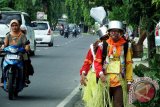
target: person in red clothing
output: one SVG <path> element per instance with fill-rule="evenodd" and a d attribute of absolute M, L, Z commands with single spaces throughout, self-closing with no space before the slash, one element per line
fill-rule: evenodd
<path fill-rule="evenodd" d="M 109 98 L 112 100 L 113 100 L 113 107 L 122 107 L 126 104 L 122 103 L 128 100 L 123 100 L 124 97 L 123 96 L 125 88 L 123 81 L 127 81 L 129 87 L 129 84 L 133 81 L 132 74 L 133 71 L 132 66 L 132 62 L 130 44 L 128 46 L 126 51 L 126 44 L 128 44 L 127 40 L 123 37 L 124 31 L 122 22 L 115 20 L 114 21 L 110 21 L 108 25 L 108 29 L 109 39 L 106 40 L 107 44 L 108 42 L 108 47 L 106 48 L 107 52 L 107 54 L 104 62 L 102 62 L 103 55 L 102 51 L 103 49 L 103 45 L 98 47 L 95 58 L 94 62 L 96 74 L 97 79 L 98 78 L 100 78 L 101 82 L 106 86 L 107 86 L 109 90 L 108 91 L 110 95 L 106 97 Z"/>
<path fill-rule="evenodd" d="M 104 40 L 105 40 L 109 38 L 107 32 L 106 31 L 102 31 L 106 33 L 102 34 L 99 34 L 99 40 L 98 40 L 92 44 L 91 44 L 85 59 L 83 64 L 80 70 L 80 74 L 81 78 L 80 82 L 82 86 L 83 85 L 86 86 L 86 77 L 91 67 L 92 67 L 93 71 L 94 70 L 94 66 L 93 61 L 94 61 L 96 52 L 98 48 L 99 43 L 100 43 Z"/>

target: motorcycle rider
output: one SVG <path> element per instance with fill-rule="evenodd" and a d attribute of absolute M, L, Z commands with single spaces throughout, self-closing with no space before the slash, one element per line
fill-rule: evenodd
<path fill-rule="evenodd" d="M 69 25 L 66 25 L 65 29 L 64 30 L 64 38 L 68 38 L 69 36 L 69 32 L 70 34 L 69 29 Z"/>
<path fill-rule="evenodd" d="M 73 30 L 72 31 L 72 37 L 77 37 L 78 33 L 77 29 L 78 31 L 77 26 L 74 26 Z"/>
<path fill-rule="evenodd" d="M 33 75 L 34 71 L 33 66 L 32 67 L 30 56 L 28 52 L 25 53 L 27 56 L 26 60 L 24 60 L 25 64 L 25 70 L 27 71 L 27 75 L 26 76 L 28 79 L 29 81 L 29 75 Z M 20 28 L 23 34 L 27 37 L 27 27 L 25 25 L 21 25 Z M 27 82 L 30 83 L 30 81 Z"/>
<path fill-rule="evenodd" d="M 29 44 L 26 44 L 27 40 L 26 36 L 24 35 L 26 34 L 23 34 L 20 28 L 20 21 L 16 20 L 18 19 L 13 19 L 12 21 L 11 19 L 10 26 L 10 32 L 6 34 L 6 36 L 4 40 L 4 45 L 2 45 L 1 49 L 2 49 L 10 45 L 15 45 L 20 47 L 24 47 L 27 53 L 30 49 L 30 48 Z M 25 81 L 25 83 L 29 84 L 30 82 L 29 78 L 27 76 L 27 72 L 26 70 L 24 71 L 26 76 Z M 23 54 L 24 63 L 26 61 L 24 60 L 28 60 L 28 58 L 27 54 Z M 1 81 L 3 84 L 3 77 Z"/>
<path fill-rule="evenodd" d="M 65 25 L 61 24 L 60 29 L 60 35 L 63 36 L 64 32 L 64 26 Z"/>

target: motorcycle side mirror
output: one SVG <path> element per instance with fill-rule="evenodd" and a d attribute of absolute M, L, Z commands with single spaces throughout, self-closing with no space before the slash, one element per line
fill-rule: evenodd
<path fill-rule="evenodd" d="M 99 24 L 104 25 L 106 22 L 106 10 L 105 12 L 104 7 L 100 6 L 100 7 L 91 8 L 90 12 L 90 16 L 96 20 Z"/>

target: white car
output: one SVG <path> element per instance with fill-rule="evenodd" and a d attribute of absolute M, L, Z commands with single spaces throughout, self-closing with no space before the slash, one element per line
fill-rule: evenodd
<path fill-rule="evenodd" d="M 36 26 L 34 29 L 34 31 L 37 45 L 38 44 L 48 44 L 49 47 L 53 46 L 53 42 L 54 40 L 53 35 L 53 31 L 52 31 L 48 21 L 33 21 L 32 24 L 33 22 Z"/>
<path fill-rule="evenodd" d="M 24 12 L 16 11 L 0 11 L 0 45 L 2 45 L 4 39 L 7 33 L 10 31 L 9 24 L 12 19 L 16 19 L 20 21 L 22 25 L 26 26 L 27 30 L 27 35 L 26 35 L 28 40 L 30 41 L 30 46 L 31 50 L 30 53 L 31 55 L 35 55 L 36 47 L 35 36 L 34 31 L 32 27 L 34 27 L 28 14 Z"/>

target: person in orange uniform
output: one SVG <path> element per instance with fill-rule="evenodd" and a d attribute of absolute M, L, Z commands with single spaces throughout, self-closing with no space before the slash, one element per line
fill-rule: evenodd
<path fill-rule="evenodd" d="M 103 31 L 104 33 L 99 34 L 99 41 L 98 39 L 95 43 L 91 44 L 85 59 L 83 64 L 80 70 L 81 80 L 80 79 L 81 85 L 82 85 L 86 86 L 83 88 L 83 98 L 82 98 L 85 103 L 86 106 L 89 107 L 86 105 L 88 105 L 90 100 L 91 100 L 93 96 L 95 91 L 96 81 L 96 77 L 94 67 L 93 61 L 95 60 L 95 55 L 97 50 L 100 43 L 102 43 L 102 41 L 108 39 L 108 34 L 107 36 L 107 28 L 102 28 L 106 30 Z"/>
<path fill-rule="evenodd" d="M 110 21 L 108 25 L 108 29 L 109 39 L 105 41 L 108 43 L 107 50 L 107 54 L 104 62 L 102 65 L 102 51 L 103 47 L 101 46 L 99 46 L 97 51 L 96 54 L 94 62 L 96 74 L 97 78 L 100 78 L 101 82 L 107 86 L 108 84 L 109 89 L 108 91 L 110 95 L 109 96 L 110 99 L 113 100 L 113 107 L 123 107 L 124 105 L 124 99 L 123 101 L 125 91 L 126 91 L 123 80 L 127 82 L 128 86 L 130 85 L 133 80 L 132 75 L 133 70 L 132 67 L 132 61 L 130 43 L 127 47 L 127 51 L 125 45 L 127 42 L 123 36 L 124 33 L 123 26 L 122 22 L 115 20 L 112 21 Z"/>

